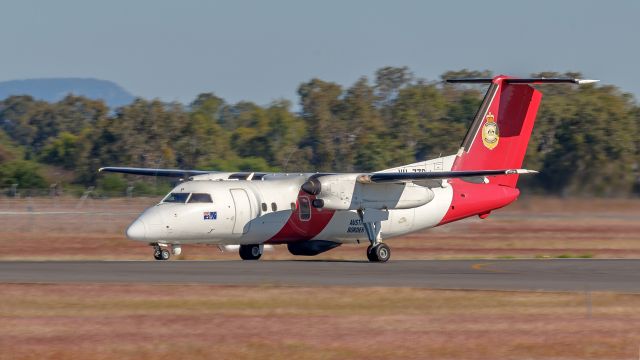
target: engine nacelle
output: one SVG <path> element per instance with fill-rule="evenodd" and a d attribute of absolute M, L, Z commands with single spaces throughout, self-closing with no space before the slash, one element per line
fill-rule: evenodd
<path fill-rule="evenodd" d="M 318 208 L 337 210 L 378 209 L 407 209 L 421 206 L 433 200 L 435 195 L 431 189 L 411 183 L 364 183 L 358 182 L 359 174 L 342 174 L 338 175 L 326 175 L 313 178 L 303 184 L 302 189 L 309 193 L 317 196 L 312 205 Z"/>

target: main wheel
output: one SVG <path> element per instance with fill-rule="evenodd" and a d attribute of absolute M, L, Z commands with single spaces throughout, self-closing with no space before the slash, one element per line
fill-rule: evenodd
<path fill-rule="evenodd" d="M 258 260 L 261 256 L 260 246 L 256 244 L 252 244 L 250 245 L 240 245 L 239 252 L 240 257 L 244 260 Z"/>
<path fill-rule="evenodd" d="M 368 259 L 373 262 L 385 262 L 389 260 L 390 256 L 390 249 L 385 243 L 381 243 L 371 247 L 371 245 L 368 249 L 367 254 Z"/>
<path fill-rule="evenodd" d="M 370 245 L 367 247 L 366 254 L 369 261 L 373 262 L 377 261 L 375 257 L 375 255 L 372 251 L 373 246 L 371 245 Z"/>
<path fill-rule="evenodd" d="M 161 260 L 169 260 L 169 259 L 171 256 L 171 252 L 167 249 L 162 249 L 161 252 Z"/>
<path fill-rule="evenodd" d="M 160 248 L 156 248 L 155 247 L 153 257 L 154 255 L 155 260 L 163 260 L 162 257 L 161 250 Z"/>

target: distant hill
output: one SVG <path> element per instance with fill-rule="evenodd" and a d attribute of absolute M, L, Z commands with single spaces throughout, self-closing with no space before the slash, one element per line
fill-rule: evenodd
<path fill-rule="evenodd" d="M 4 81 L 0 82 L 0 99 L 15 95 L 29 95 L 37 99 L 44 100 L 50 102 L 55 102 L 60 100 L 70 93 L 75 95 L 82 96 L 93 99 L 103 99 L 108 106 L 113 107 L 129 104 L 134 100 L 134 96 L 115 83 L 110 81 L 88 78 L 43 78 L 41 79 L 33 79 Z"/>

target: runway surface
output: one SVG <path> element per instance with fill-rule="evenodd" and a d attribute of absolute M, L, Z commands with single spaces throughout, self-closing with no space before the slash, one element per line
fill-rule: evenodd
<path fill-rule="evenodd" d="M 14 261 L 0 262 L 0 283 L 159 283 L 241 285 L 331 286 L 368 286 L 414 287 L 444 289 L 546 290 L 555 291 L 582 291 L 589 290 L 640 293 L 640 260 L 553 259 L 549 260 L 485 260 L 391 261 L 385 264 L 362 262 L 336 261 L 152 261 Z"/>

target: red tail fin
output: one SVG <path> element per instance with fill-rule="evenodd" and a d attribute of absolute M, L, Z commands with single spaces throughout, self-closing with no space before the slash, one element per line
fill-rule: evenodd
<path fill-rule="evenodd" d="M 473 170 L 516 169 L 521 168 L 542 96 L 540 92 L 527 84 L 540 82 L 547 79 L 513 79 L 503 76 L 498 76 L 492 79 L 477 79 L 472 82 L 481 82 L 485 81 L 491 83 L 484 100 L 463 142 L 453 166 L 452 170 Z M 492 182 L 511 187 L 515 187 L 518 179 L 518 174 L 498 176 Z"/>

